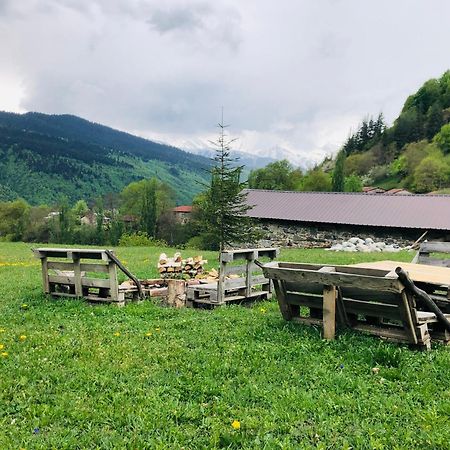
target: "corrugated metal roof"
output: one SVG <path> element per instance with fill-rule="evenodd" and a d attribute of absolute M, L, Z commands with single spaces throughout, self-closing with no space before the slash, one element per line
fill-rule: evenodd
<path fill-rule="evenodd" d="M 248 213 L 250 217 L 317 223 L 329 223 L 386 227 L 450 230 L 450 195 L 369 195 L 362 193 L 302 192 L 255 190 L 248 189 L 247 203 L 253 207 Z"/>

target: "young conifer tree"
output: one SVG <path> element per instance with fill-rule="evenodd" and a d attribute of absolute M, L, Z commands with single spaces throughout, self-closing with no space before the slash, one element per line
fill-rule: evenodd
<path fill-rule="evenodd" d="M 251 207 L 246 202 L 245 183 L 240 180 L 243 167 L 235 164 L 239 159 L 230 157 L 230 146 L 236 140 L 229 138 L 225 131 L 228 126 L 224 124 L 223 117 L 219 126 L 219 135 L 217 141 L 210 141 L 215 149 L 214 163 L 210 170 L 211 180 L 208 190 L 204 194 L 201 207 L 202 211 L 202 218 L 204 230 L 210 245 L 221 251 L 227 246 L 244 242 L 251 242 L 253 237 L 251 220 L 246 214 Z"/>

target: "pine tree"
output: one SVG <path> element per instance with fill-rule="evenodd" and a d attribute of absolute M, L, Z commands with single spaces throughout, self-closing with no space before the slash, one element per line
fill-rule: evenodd
<path fill-rule="evenodd" d="M 238 243 L 251 241 L 253 236 L 251 220 L 246 214 L 251 207 L 246 202 L 245 184 L 239 180 L 244 166 L 236 166 L 237 158 L 230 157 L 230 147 L 234 140 L 229 138 L 225 132 L 228 125 L 224 125 L 223 120 L 218 124 L 219 130 L 219 136 L 217 140 L 210 143 L 215 147 L 214 165 L 210 170 L 211 180 L 209 188 L 205 193 L 200 204 L 202 223 L 204 230 L 203 236 L 208 242 L 209 247 L 222 251 L 225 247 Z"/>
<path fill-rule="evenodd" d="M 345 151 L 341 150 L 337 156 L 335 165 L 332 178 L 332 192 L 344 192 L 345 183 L 344 168 L 346 156 Z"/>

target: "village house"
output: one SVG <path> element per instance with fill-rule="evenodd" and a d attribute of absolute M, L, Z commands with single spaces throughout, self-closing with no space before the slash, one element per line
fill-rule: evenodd
<path fill-rule="evenodd" d="M 193 207 L 190 205 L 181 205 L 183 206 L 178 206 L 172 209 L 173 217 L 174 215 L 174 221 L 177 223 L 185 225 L 190 219 L 191 218 L 192 212 Z"/>

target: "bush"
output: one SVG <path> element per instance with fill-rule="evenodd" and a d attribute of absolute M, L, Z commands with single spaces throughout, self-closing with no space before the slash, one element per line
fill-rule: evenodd
<path fill-rule="evenodd" d="M 190 238 L 186 244 L 186 248 L 190 249 L 199 250 L 217 250 L 219 249 L 217 241 L 215 237 L 208 233 L 204 233 L 200 235 Z"/>
<path fill-rule="evenodd" d="M 123 234 L 119 240 L 119 246 L 125 246 L 130 247 L 134 246 L 157 247 L 163 247 L 168 245 L 164 240 L 159 240 L 149 237 L 146 232 L 136 232 L 138 233 L 127 234 Z"/>

